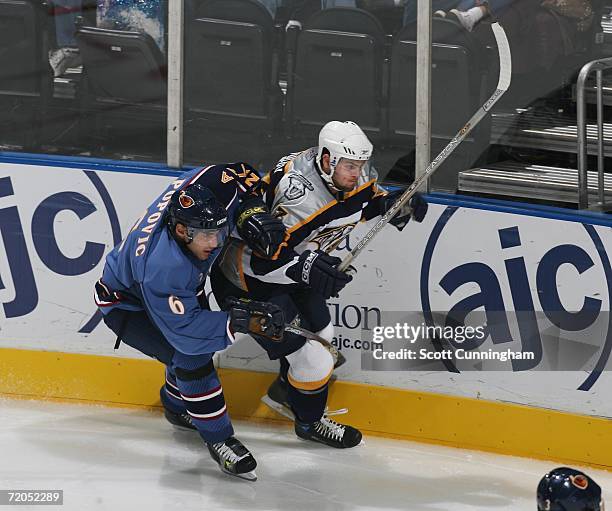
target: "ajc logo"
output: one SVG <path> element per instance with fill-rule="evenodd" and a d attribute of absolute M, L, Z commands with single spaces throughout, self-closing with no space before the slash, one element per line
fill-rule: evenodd
<path fill-rule="evenodd" d="M 55 219 L 60 212 L 71 211 L 82 220 L 97 211 L 96 205 L 86 196 L 77 191 L 62 191 L 48 196 L 33 211 L 31 225 L 31 235 L 34 247 L 39 258 L 47 268 L 58 275 L 71 276 L 85 274 L 98 265 L 105 251 L 105 245 L 97 242 L 86 241 L 81 254 L 76 257 L 70 257 L 63 253 L 58 244 L 54 227 Z M 31 260 L 25 240 L 26 235 L 17 205 L 0 208 L 0 231 L 7 257 L 9 269 L 15 289 L 15 296 L 11 301 L 2 304 L 4 315 L 7 319 L 25 316 L 35 310 L 39 302 L 39 295 Z M 105 207 L 111 226 L 113 246 L 121 241 L 121 233 L 117 214 L 108 191 L 98 176 L 92 171 L 83 171 L 100 196 Z M 0 199 L 15 196 L 13 184 L 10 177 L 0 177 Z M 100 321 L 101 315 L 97 311 L 78 332 L 83 333 L 90 333 Z M 0 290 L 5 289 L 5 285 L 0 274 Z"/>
<path fill-rule="evenodd" d="M 612 302 L 612 272 L 609 259 L 600 237 L 592 225 L 581 224 L 586 232 L 585 240 L 591 240 L 599 257 L 594 259 L 583 247 L 569 243 L 545 248 L 538 256 L 535 287 L 538 292 L 532 293 L 524 257 L 515 251 L 525 250 L 522 245 L 519 226 L 506 227 L 497 230 L 499 252 L 488 251 L 488 257 L 502 259 L 506 275 L 498 275 L 491 266 L 481 261 L 470 260 L 448 270 L 445 265 L 442 277 L 432 276 L 432 259 L 442 234 L 458 207 L 449 205 L 444 211 L 434 227 L 427 243 L 421 269 L 420 282 L 421 301 L 427 323 L 433 325 L 431 286 L 439 286 L 449 300 L 455 290 L 466 284 L 476 284 L 480 291 L 442 309 L 453 315 L 453 320 L 465 318 L 470 311 L 483 310 L 487 318 L 487 335 L 480 343 L 489 338 L 495 344 L 513 342 L 507 321 L 500 321 L 500 317 L 506 317 L 504 311 L 517 311 L 518 328 L 522 350 L 535 353 L 535 360 L 513 360 L 513 370 L 527 370 L 536 366 L 542 361 L 542 341 L 536 315 L 533 294 L 537 294 L 542 313 L 548 321 L 562 331 L 580 333 L 595 323 L 602 312 L 603 300 L 592 296 L 579 296 L 583 301 L 579 311 L 568 311 L 563 304 L 558 290 L 558 274 L 562 265 L 571 265 L 579 277 L 592 267 L 605 274 L 605 292 L 602 296 L 609 306 Z M 595 367 L 578 388 L 582 390 L 589 390 L 597 380 L 607 363 L 612 347 L 612 333 L 609 310 L 605 310 L 607 322 L 607 333 L 604 338 Z M 503 298 L 501 281 L 509 287 L 512 303 L 506 303 Z M 452 361 L 443 361 L 449 371 L 458 372 Z M 506 251 L 512 248 L 512 258 Z M 535 243 L 535 251 L 542 244 Z"/>

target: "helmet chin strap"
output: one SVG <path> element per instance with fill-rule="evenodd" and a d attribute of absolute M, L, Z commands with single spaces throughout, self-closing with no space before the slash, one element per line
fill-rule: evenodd
<path fill-rule="evenodd" d="M 190 227 L 186 227 L 186 240 L 183 242 L 187 245 L 189 244 L 193 241 L 193 237 L 192 233 L 190 233 L 191 228 Z"/>
<path fill-rule="evenodd" d="M 337 186 L 333 179 L 333 176 L 335 172 L 335 166 L 330 165 L 330 172 L 326 173 L 323 169 L 322 161 L 318 161 L 320 162 L 316 162 L 317 168 L 321 177 L 330 191 L 336 198 L 340 202 L 344 200 L 344 195 L 347 191 Z"/>

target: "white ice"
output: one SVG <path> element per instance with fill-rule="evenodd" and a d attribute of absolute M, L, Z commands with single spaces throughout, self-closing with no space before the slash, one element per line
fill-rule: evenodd
<path fill-rule="evenodd" d="M 252 451 L 258 462 L 258 482 L 247 482 L 222 474 L 212 461 L 197 434 L 173 429 L 159 413 L 137 410 L 0 399 L 0 489 L 64 489 L 64 506 L 56 509 L 85 511 L 94 510 L 124 511 L 257 510 L 404 510 L 453 511 L 476 510 L 535 510 L 535 487 L 541 476 L 558 463 L 532 460 L 409 442 L 366 437 L 364 445 L 348 450 L 336 450 L 299 440 L 288 426 L 240 422 L 235 423 L 237 435 Z M 609 500 L 612 495 L 612 473 L 581 467 L 602 486 Z M 42 509 L 23 505 L 20 509 Z"/>

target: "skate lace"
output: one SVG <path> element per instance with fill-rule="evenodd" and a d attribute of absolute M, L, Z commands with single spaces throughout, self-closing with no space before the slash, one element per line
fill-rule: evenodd
<path fill-rule="evenodd" d="M 348 413 L 348 408 L 343 408 L 335 410 L 330 410 L 326 407 L 324 412 L 324 416 L 328 417 L 331 416 L 339 415 Z"/>
<path fill-rule="evenodd" d="M 315 426 L 315 430 L 322 435 L 326 436 L 331 439 L 341 441 L 343 437 L 345 430 L 345 426 L 334 421 L 325 416 L 317 422 Z"/>
<path fill-rule="evenodd" d="M 220 457 L 221 458 L 228 461 L 232 463 L 236 463 L 243 458 L 248 455 L 248 451 L 241 455 L 235 452 L 231 446 L 224 442 L 220 442 L 212 445 L 213 447 Z"/>

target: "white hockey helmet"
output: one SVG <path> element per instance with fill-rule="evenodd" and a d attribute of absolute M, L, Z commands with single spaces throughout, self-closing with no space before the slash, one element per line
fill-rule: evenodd
<path fill-rule="evenodd" d="M 365 134 L 357 124 L 351 121 L 329 121 L 321 130 L 319 134 L 317 162 L 321 171 L 322 178 L 331 186 L 335 186 L 332 180 L 337 165 L 341 158 L 364 161 L 369 160 L 372 154 L 373 146 Z M 323 171 L 321 161 L 325 149 L 330 153 L 330 173 L 328 174 Z"/>

